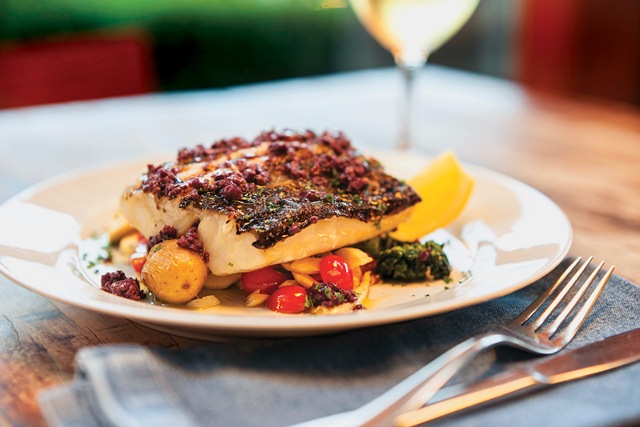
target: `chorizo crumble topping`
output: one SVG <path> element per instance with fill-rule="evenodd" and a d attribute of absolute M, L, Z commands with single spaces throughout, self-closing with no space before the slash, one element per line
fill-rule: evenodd
<path fill-rule="evenodd" d="M 316 307 L 320 306 L 330 308 L 346 303 L 352 303 L 357 301 L 358 297 L 357 293 L 352 290 L 344 290 L 334 283 L 326 282 L 319 282 L 307 289 L 307 296 L 309 300 L 309 306 Z"/>
<path fill-rule="evenodd" d="M 178 238 L 177 237 L 177 229 L 174 227 L 169 225 L 165 225 L 160 232 L 156 235 L 149 238 L 147 242 L 147 251 L 151 251 L 151 248 L 164 241 Z"/>
<path fill-rule="evenodd" d="M 179 199 L 180 208 L 194 207 L 223 213 L 231 220 L 235 220 L 237 233 L 250 232 L 256 236 L 255 248 L 266 249 L 322 219 L 339 216 L 377 223 L 385 216 L 395 214 L 420 201 L 419 196 L 407 185 L 383 172 L 380 164 L 374 160 L 359 154 L 343 134 L 326 132 L 319 134 L 309 131 L 301 133 L 268 131 L 260 134 L 252 142 L 241 138 L 222 139 L 207 147 L 200 145 L 179 150 L 175 161 L 159 165 L 149 165 L 141 186 L 142 191 L 151 193 L 158 198 Z M 207 172 L 199 177 L 190 178 L 190 170 Z"/>
<path fill-rule="evenodd" d="M 117 270 L 116 272 L 106 273 L 101 277 L 101 289 L 106 292 L 110 293 L 114 295 L 137 301 L 146 297 L 145 293 L 141 291 L 139 282 L 136 278 L 127 277 L 123 271 Z"/>
<path fill-rule="evenodd" d="M 202 257 L 205 263 L 209 261 L 209 253 L 205 251 L 204 244 L 200 239 L 197 232 L 197 224 L 196 224 L 188 230 L 185 234 L 178 239 L 177 245 L 185 249 L 187 249 L 197 253 Z M 166 224 L 158 234 L 149 238 L 147 245 L 147 251 L 151 251 L 151 248 L 167 240 L 177 239 L 178 233 L 175 227 Z"/>
<path fill-rule="evenodd" d="M 197 226 L 193 226 L 193 227 L 189 229 L 185 235 L 184 235 L 178 240 L 177 245 L 185 249 L 187 249 L 197 253 L 200 255 L 205 263 L 209 261 L 209 253 L 205 251 L 204 244 L 199 238 L 197 231 Z"/>

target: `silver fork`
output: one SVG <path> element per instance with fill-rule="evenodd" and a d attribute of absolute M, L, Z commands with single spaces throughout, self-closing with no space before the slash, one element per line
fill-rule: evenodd
<path fill-rule="evenodd" d="M 508 345 L 537 354 L 544 355 L 556 353 L 566 346 L 575 335 L 602 292 L 613 272 L 615 266 L 611 266 L 580 308 L 576 307 L 602 269 L 604 262 L 599 264 L 574 294 L 564 307 L 558 308 L 569 293 L 592 260 L 591 256 L 583 263 L 575 274 L 562 286 L 569 275 L 581 260 L 580 256 L 563 272 L 556 282 L 510 323 L 496 331 L 475 336 L 455 346 L 412 375 L 377 398 L 355 410 L 317 419 L 299 424 L 291 427 L 386 427 L 394 425 L 396 417 L 400 414 L 420 407 L 424 404 L 463 367 L 475 356 L 483 350 L 499 345 Z M 566 326 L 559 330 L 560 326 L 568 320 Z M 557 289 L 557 295 L 551 298 Z"/>

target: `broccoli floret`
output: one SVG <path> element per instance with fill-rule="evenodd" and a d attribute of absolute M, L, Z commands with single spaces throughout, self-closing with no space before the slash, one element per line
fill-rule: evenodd
<path fill-rule="evenodd" d="M 443 246 L 432 241 L 428 241 L 424 243 L 416 242 L 403 242 L 393 239 L 387 235 L 383 235 L 364 242 L 358 246 L 373 256 L 377 263 L 377 271 L 382 278 L 408 282 L 428 279 L 435 280 L 441 279 L 448 280 L 451 272 L 451 268 L 447 257 L 443 250 Z"/>

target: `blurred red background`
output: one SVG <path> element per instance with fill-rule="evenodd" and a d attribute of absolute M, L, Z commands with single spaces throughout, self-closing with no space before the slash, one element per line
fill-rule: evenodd
<path fill-rule="evenodd" d="M 0 51 L 0 107 L 17 107 L 41 104 L 139 94 L 152 91 L 155 87 L 155 79 L 153 69 L 153 59 L 147 38 L 139 33 L 105 33 L 86 35 L 79 37 L 66 36 L 47 40 L 5 46 Z"/>
<path fill-rule="evenodd" d="M 604 98 L 640 105 L 640 0 L 617 0 L 613 1 L 597 0 L 529 0 L 524 4 L 521 35 L 520 59 L 516 79 L 535 87 L 566 93 L 575 93 Z"/>

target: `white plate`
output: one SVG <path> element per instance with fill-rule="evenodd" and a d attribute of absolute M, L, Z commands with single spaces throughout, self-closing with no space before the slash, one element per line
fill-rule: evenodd
<path fill-rule="evenodd" d="M 475 190 L 465 210 L 455 222 L 432 236 L 435 240 L 449 240 L 450 259 L 457 270 L 470 272 L 462 282 L 407 285 L 377 285 L 372 287 L 370 299 L 374 302 L 369 310 L 348 314 L 324 316 L 278 314 L 262 308 L 246 308 L 237 302 L 240 295 L 222 294 L 231 303 L 205 310 L 196 310 L 132 301 L 100 291 L 99 276 L 87 269 L 81 255 L 91 231 L 103 227 L 105 218 L 113 213 L 121 190 L 137 176 L 147 162 L 134 162 L 75 172 L 44 182 L 16 196 L 0 207 L 0 271 L 21 285 L 44 296 L 93 311 L 127 318 L 159 330 L 194 338 L 213 339 L 222 335 L 293 336 L 320 334 L 391 323 L 433 315 L 480 303 L 515 291 L 535 281 L 553 269 L 566 256 L 572 240 L 571 225 L 562 211 L 546 196 L 519 181 L 485 169 L 466 165 L 476 179 Z M 420 156 L 376 152 L 378 159 L 384 159 L 388 170 L 396 176 L 409 177 L 429 162 Z"/>

